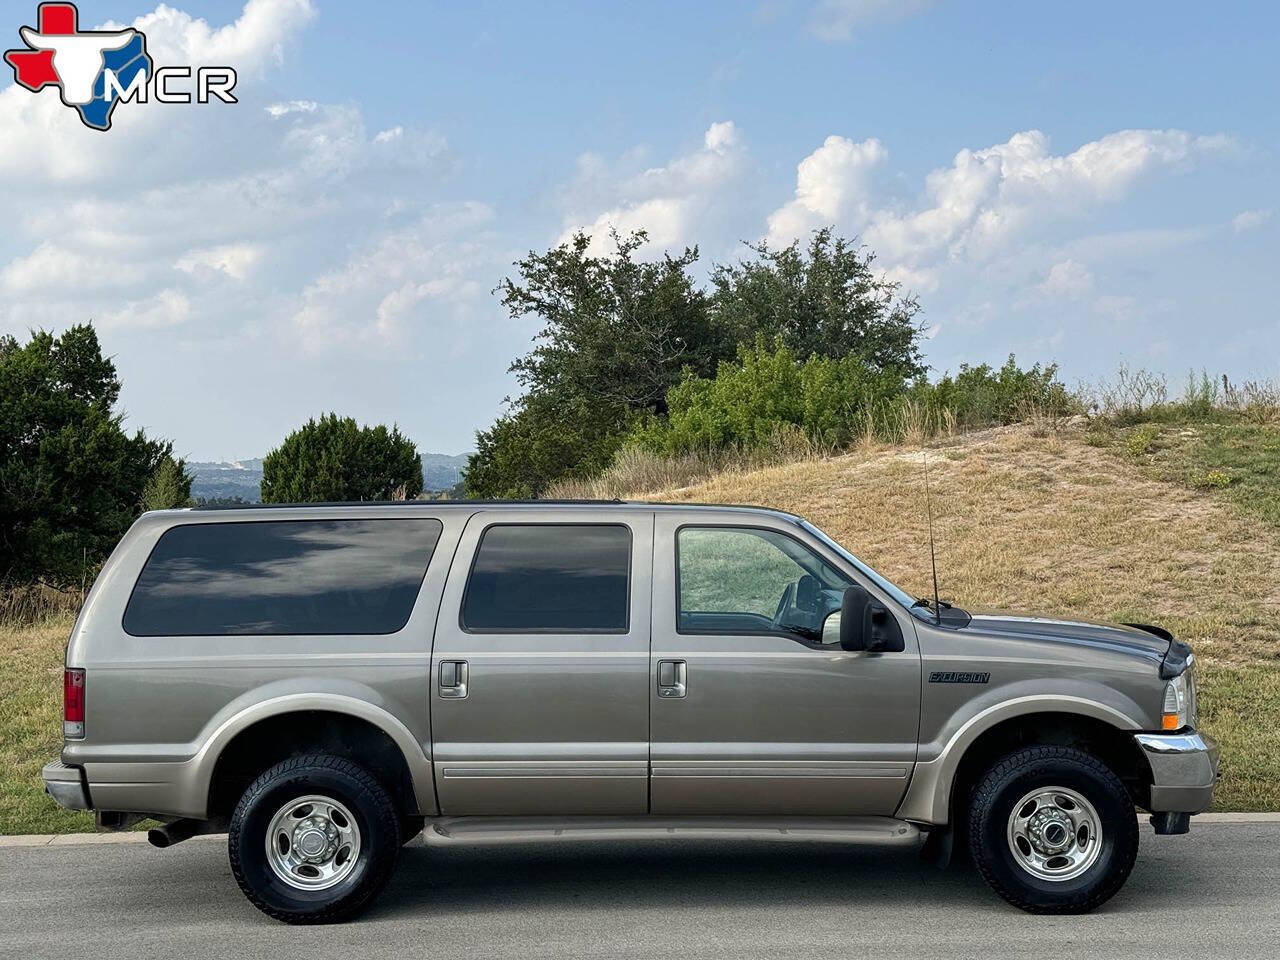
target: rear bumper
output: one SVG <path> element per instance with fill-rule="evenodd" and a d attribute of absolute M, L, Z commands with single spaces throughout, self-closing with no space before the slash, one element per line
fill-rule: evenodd
<path fill-rule="evenodd" d="M 1153 813 L 1201 813 L 1211 806 L 1214 785 L 1219 771 L 1219 746 L 1211 737 L 1193 731 L 1188 733 L 1164 734 L 1137 733 L 1134 737 L 1152 769 L 1152 783 L 1149 808 Z"/>
<path fill-rule="evenodd" d="M 67 765 L 58 760 L 43 766 L 42 773 L 46 791 L 61 807 L 73 810 L 88 810 L 92 808 L 82 768 Z"/>

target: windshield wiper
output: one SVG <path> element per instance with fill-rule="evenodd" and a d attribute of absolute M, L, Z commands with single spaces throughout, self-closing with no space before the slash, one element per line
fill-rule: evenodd
<path fill-rule="evenodd" d="M 921 597 L 911 604 L 912 608 L 920 607 L 929 608 L 933 607 L 933 601 L 929 598 L 925 597 Z M 950 609 L 954 606 L 949 602 L 938 599 L 938 606 L 943 609 Z"/>

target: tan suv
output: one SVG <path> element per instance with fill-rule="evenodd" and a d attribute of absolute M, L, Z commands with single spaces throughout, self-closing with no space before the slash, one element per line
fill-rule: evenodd
<path fill-rule="evenodd" d="M 67 648 L 64 751 L 43 773 L 49 793 L 65 807 L 97 810 L 100 826 L 122 828 L 148 816 L 162 821 L 150 839 L 164 847 L 197 833 L 228 831 L 232 872 L 251 902 L 290 923 L 344 919 L 364 907 L 390 878 L 401 844 L 423 829 L 430 844 L 722 836 L 914 846 L 944 859 L 959 835 L 987 881 L 1012 904 L 1037 912 L 1088 911 L 1124 883 L 1138 851 L 1136 805 L 1152 812 L 1156 833 L 1186 832 L 1189 815 L 1209 807 L 1217 768 L 1217 745 L 1197 732 L 1191 650 L 1158 628 L 978 615 L 912 598 L 801 518 L 760 508 L 626 503 L 415 503 L 178 511 L 145 514 L 114 551 L 86 601 Z"/>

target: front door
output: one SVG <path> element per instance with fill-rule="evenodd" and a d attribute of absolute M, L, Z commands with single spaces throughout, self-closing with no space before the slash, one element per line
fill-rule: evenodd
<path fill-rule="evenodd" d="M 842 561 L 785 519 L 764 517 L 728 524 L 722 511 L 657 515 L 655 527 L 653 650 L 651 660 L 651 813 L 660 814 L 892 815 L 905 792 L 915 759 L 920 707 L 920 659 L 911 617 L 886 601 L 901 621 L 906 649 L 901 653 L 844 652 L 838 644 L 838 612 L 844 588 L 855 581 L 875 591 Z"/>
<path fill-rule="evenodd" d="M 436 787 L 443 815 L 503 815 L 644 814 L 647 810 L 648 736 L 648 670 L 653 513 L 644 509 L 556 509 L 483 511 L 473 516 L 465 527 L 445 589 L 433 644 L 431 706 Z"/>

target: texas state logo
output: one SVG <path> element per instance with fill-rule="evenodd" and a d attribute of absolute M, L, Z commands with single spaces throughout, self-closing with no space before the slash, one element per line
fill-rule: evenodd
<path fill-rule="evenodd" d="M 37 27 L 22 26 L 18 33 L 27 47 L 5 51 L 4 60 L 13 68 L 17 84 L 35 93 L 49 86 L 57 87 L 62 103 L 77 112 L 81 121 L 92 130 L 110 130 L 113 112 L 121 102 L 179 104 L 197 102 L 205 105 L 213 99 L 226 103 L 235 103 L 236 72 L 230 67 L 155 66 L 147 50 L 146 35 L 133 27 L 116 31 L 79 30 L 79 12 L 73 3 L 49 2 L 37 6 Z"/>

